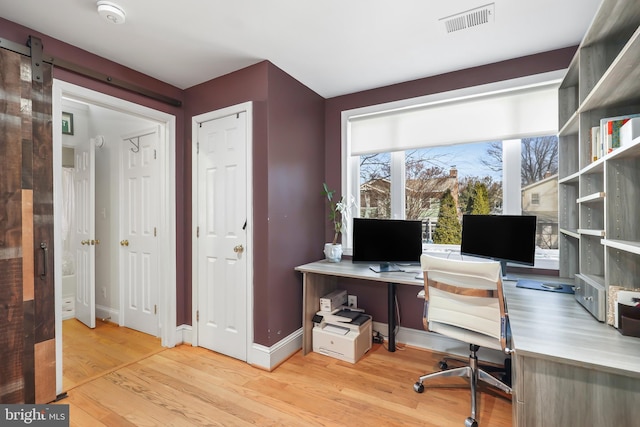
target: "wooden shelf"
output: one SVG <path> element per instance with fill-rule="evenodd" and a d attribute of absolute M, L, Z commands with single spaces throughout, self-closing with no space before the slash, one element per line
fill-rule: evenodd
<path fill-rule="evenodd" d="M 640 255 L 640 242 L 634 241 L 630 241 L 607 239 L 602 239 L 601 242 L 604 246 L 613 248 L 635 254 Z"/>
<path fill-rule="evenodd" d="M 578 198 L 575 203 L 580 203 L 599 202 L 603 202 L 605 198 L 605 193 L 603 192 L 595 192 L 597 193 L 590 194 L 586 196 Z"/>
<path fill-rule="evenodd" d="M 604 170 L 604 163 L 605 157 L 603 157 L 591 163 L 584 168 L 582 169 L 581 174 L 589 174 L 602 173 Z"/>
<path fill-rule="evenodd" d="M 573 230 L 560 228 L 560 233 L 573 238 L 578 239 L 580 238 L 580 234 L 579 234 L 578 230 Z"/>
<path fill-rule="evenodd" d="M 580 172 L 576 172 L 563 178 L 558 181 L 559 184 L 573 184 L 578 183 L 580 175 Z"/>
<path fill-rule="evenodd" d="M 590 93 L 581 105 L 579 111 L 580 112 L 586 111 L 598 108 L 603 108 L 620 105 L 627 101 L 635 99 L 640 88 L 640 58 L 635 54 L 640 48 L 640 28 L 638 28 L 625 46 Z"/>
<path fill-rule="evenodd" d="M 589 229 L 578 229 L 577 232 L 582 235 L 587 235 L 599 237 L 604 237 L 605 235 L 605 230 Z"/>

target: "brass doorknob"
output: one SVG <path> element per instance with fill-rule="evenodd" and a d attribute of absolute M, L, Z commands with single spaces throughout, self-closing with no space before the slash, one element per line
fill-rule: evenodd
<path fill-rule="evenodd" d="M 237 253 L 241 253 L 245 250 L 244 249 L 242 245 L 239 245 L 235 246 L 233 250 L 235 250 L 233 251 Z"/>
<path fill-rule="evenodd" d="M 128 240 L 121 240 L 120 243 L 121 246 L 129 246 L 129 244 Z"/>
<path fill-rule="evenodd" d="M 87 240 L 82 240 L 81 243 L 81 245 L 89 245 L 89 242 L 91 241 Z"/>
<path fill-rule="evenodd" d="M 98 245 L 100 244 L 100 240 L 96 239 L 97 240 L 91 240 L 90 243 L 92 245 Z"/>

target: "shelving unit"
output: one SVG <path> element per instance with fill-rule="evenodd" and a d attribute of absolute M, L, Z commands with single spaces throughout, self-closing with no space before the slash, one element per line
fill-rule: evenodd
<path fill-rule="evenodd" d="M 591 154 L 590 129 L 599 125 L 601 118 L 640 113 L 640 2 L 625 0 L 604 0 L 571 63 L 559 90 L 559 136 L 560 276 L 574 277 L 576 282 L 576 299 L 600 321 L 606 320 L 608 286 L 640 287 L 640 140 L 636 139 L 630 145 L 619 148 L 594 162 Z"/>

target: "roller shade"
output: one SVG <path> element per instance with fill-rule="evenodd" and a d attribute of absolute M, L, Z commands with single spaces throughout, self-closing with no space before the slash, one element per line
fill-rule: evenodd
<path fill-rule="evenodd" d="M 440 101 L 411 108 L 350 118 L 351 155 L 398 151 L 432 146 L 522 138 L 535 136 L 556 134 L 558 130 L 558 83 L 553 83 L 522 89 L 514 89 L 488 95 L 479 95 L 452 100 Z"/>

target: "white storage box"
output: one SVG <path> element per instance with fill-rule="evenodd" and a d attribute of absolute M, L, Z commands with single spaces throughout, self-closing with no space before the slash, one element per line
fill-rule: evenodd
<path fill-rule="evenodd" d="M 312 331 L 313 351 L 319 353 L 352 363 L 356 362 L 372 347 L 372 322 L 370 317 L 366 322 L 359 326 L 344 324 L 336 324 L 323 322 L 315 326 Z"/>
<path fill-rule="evenodd" d="M 347 290 L 337 290 L 320 298 L 320 311 L 327 312 L 331 312 L 342 306 L 347 304 Z"/>
<path fill-rule="evenodd" d="M 621 147 L 628 145 L 636 139 L 640 137 L 640 117 L 635 117 L 626 122 L 620 129 L 620 143 Z"/>

